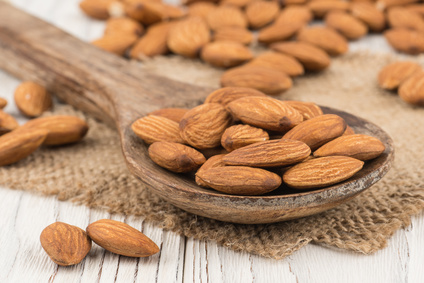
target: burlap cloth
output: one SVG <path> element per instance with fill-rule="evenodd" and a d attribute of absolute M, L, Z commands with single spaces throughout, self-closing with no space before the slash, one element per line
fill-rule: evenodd
<path fill-rule="evenodd" d="M 331 69 L 324 72 L 295 79 L 294 87 L 280 97 L 284 98 L 310 101 L 347 111 L 374 122 L 390 134 L 395 143 L 396 157 L 391 170 L 382 180 L 351 201 L 338 207 L 317 215 L 292 221 L 263 225 L 243 225 L 220 222 L 187 213 L 161 200 L 147 189 L 129 173 L 121 155 L 118 137 L 114 130 L 88 117 L 90 131 L 83 142 L 70 146 L 37 150 L 33 155 L 14 165 L 0 168 L 0 184 L 13 189 L 27 190 L 48 195 L 56 195 L 61 201 L 69 200 L 95 208 L 103 208 L 111 212 L 138 215 L 164 229 L 171 230 L 188 237 L 213 240 L 229 248 L 278 259 L 287 256 L 311 242 L 364 253 L 372 253 L 386 246 L 387 239 L 398 229 L 409 225 L 411 215 L 419 213 L 424 207 L 424 168 L 422 155 L 424 151 L 424 108 L 417 108 L 406 104 L 394 93 L 381 90 L 376 86 L 376 76 L 381 67 L 394 60 L 394 56 L 352 53 L 332 60 Z M 196 84 L 218 87 L 221 70 L 214 69 L 197 61 L 185 60 L 178 57 L 156 58 L 144 67 L 160 74 Z M 85 116 L 66 105 L 65 107 L 56 107 L 55 113 L 75 114 Z"/>

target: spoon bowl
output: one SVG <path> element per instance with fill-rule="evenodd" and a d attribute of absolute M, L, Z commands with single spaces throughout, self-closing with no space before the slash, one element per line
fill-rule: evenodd
<path fill-rule="evenodd" d="M 358 133 L 366 134 L 379 138 L 386 146 L 385 152 L 376 159 L 366 162 L 364 168 L 347 181 L 322 189 L 297 192 L 291 189 L 281 187 L 272 193 L 262 196 L 241 196 L 229 195 L 197 186 L 191 176 L 175 174 L 159 167 L 150 160 L 147 151 L 147 147 L 132 131 L 130 127 L 134 121 L 152 111 L 166 107 L 192 107 L 201 103 L 213 89 L 178 82 L 146 72 L 138 65 L 103 51 L 79 40 L 49 24 L 25 13 L 4 2 L 0 2 L 0 68 L 5 70 L 23 80 L 32 80 L 42 84 L 64 101 L 116 127 L 121 139 L 122 151 L 129 169 L 138 179 L 162 198 L 182 209 L 198 215 L 229 222 L 250 224 L 259 223 L 270 223 L 307 216 L 327 210 L 347 201 L 366 189 L 383 177 L 390 167 L 393 157 L 393 144 L 391 138 L 379 127 L 363 119 L 339 110 L 323 107 L 324 112 L 340 115 Z"/>

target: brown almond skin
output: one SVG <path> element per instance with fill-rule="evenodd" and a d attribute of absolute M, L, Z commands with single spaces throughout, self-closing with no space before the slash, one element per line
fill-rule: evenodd
<path fill-rule="evenodd" d="M 295 23 L 286 23 L 272 24 L 261 29 L 258 34 L 258 42 L 265 44 L 269 44 L 281 41 L 287 40 L 293 37 L 305 24 L 301 22 Z"/>
<path fill-rule="evenodd" d="M 260 66 L 245 65 L 245 66 L 238 67 L 230 69 L 223 73 L 221 77 L 221 87 L 246 87 L 255 89 L 267 94 L 272 95 L 278 94 L 284 92 L 292 87 L 293 83 L 290 77 L 284 73 L 276 70 Z"/>
<path fill-rule="evenodd" d="M 299 23 L 306 24 L 310 22 L 313 18 L 313 15 L 311 11 L 307 6 L 294 5 L 292 6 L 287 6 L 283 9 L 282 9 L 280 13 L 277 17 L 274 22 L 277 25 L 291 23 Z"/>
<path fill-rule="evenodd" d="M 28 156 L 38 148 L 42 144 L 48 133 L 48 131 L 44 129 L 35 128 L 20 130 L 22 129 L 18 128 L 6 134 L 5 134 L 0 137 L 0 166 L 8 165 L 16 162 Z"/>
<path fill-rule="evenodd" d="M 169 119 L 178 123 L 180 122 L 182 118 L 188 110 L 189 109 L 179 108 L 163 108 L 151 112 L 146 115 L 152 115 L 164 117 Z"/>
<path fill-rule="evenodd" d="M 248 166 L 253 167 L 278 167 L 290 165 L 298 163 L 309 157 L 311 153 L 311 149 L 304 143 L 300 141 L 280 139 L 282 140 L 272 140 L 255 143 L 235 150 L 226 155 L 223 160 L 226 165 Z"/>
<path fill-rule="evenodd" d="M 45 111 L 52 107 L 52 101 L 51 96 L 44 87 L 34 82 L 27 81 L 20 84 L 16 89 L 14 93 L 14 97 L 15 103 L 21 113 L 28 117 L 37 117 L 41 115 Z"/>
<path fill-rule="evenodd" d="M 238 27 L 247 28 L 248 25 L 246 17 L 241 11 L 241 10 L 233 6 L 228 6 L 222 5 L 213 10 L 208 14 L 207 18 L 207 22 L 209 26 L 212 30 L 216 30 L 223 27 Z"/>
<path fill-rule="evenodd" d="M 183 138 L 180 136 L 179 123 L 165 117 L 158 116 L 154 115 L 148 115 L 150 116 L 143 117 L 135 121 L 131 126 L 131 128 L 135 134 L 148 144 L 160 141 L 166 141 L 180 143 L 185 143 Z"/>
<path fill-rule="evenodd" d="M 364 23 L 357 19 L 353 16 L 345 12 L 330 12 L 325 18 L 325 24 L 329 27 L 334 29 L 350 40 L 356 40 L 366 35 L 368 31 L 368 27 Z"/>
<path fill-rule="evenodd" d="M 86 227 L 86 231 L 89 237 L 97 244 L 107 250 L 116 254 L 131 257 L 147 257 L 155 254 L 159 252 L 159 248 L 153 241 L 138 230 L 125 223 L 108 219 L 103 219 L 92 223 Z"/>
<path fill-rule="evenodd" d="M 417 0 L 378 0 L 375 4 L 378 9 L 383 10 L 384 10 L 390 7 L 396 6 L 400 6 L 412 3 L 415 3 L 419 1 Z"/>
<path fill-rule="evenodd" d="M 0 97 L 0 109 L 6 108 L 5 107 L 7 104 L 8 103 L 6 99 Z"/>
<path fill-rule="evenodd" d="M 109 18 L 109 13 L 108 11 L 110 4 L 114 2 L 114 0 L 82 0 L 79 5 L 81 10 L 87 15 L 93 18 L 101 20 L 105 20 L 105 19 Z"/>
<path fill-rule="evenodd" d="M 104 36 L 92 42 L 93 45 L 101 49 L 119 56 L 123 56 L 128 49 L 137 41 L 138 37 L 137 35 L 131 34 L 113 33 Z"/>
<path fill-rule="evenodd" d="M 225 166 L 223 167 L 217 167 L 206 170 L 196 174 L 196 176 L 204 182 L 210 187 L 218 191 L 229 194 L 240 195 L 261 195 L 274 190 L 281 185 L 281 178 L 276 174 L 263 169 L 240 166 Z"/>
<path fill-rule="evenodd" d="M 385 29 L 386 23 L 385 14 L 377 8 L 375 4 L 370 2 L 352 2 L 350 5 L 350 11 L 352 15 L 366 24 L 371 31 L 376 32 L 380 32 Z"/>
<path fill-rule="evenodd" d="M 298 111 L 303 117 L 304 121 L 308 120 L 317 116 L 323 115 L 323 111 L 322 110 L 319 106 L 314 103 L 310 102 L 296 101 L 285 101 L 285 103 L 289 105 Z"/>
<path fill-rule="evenodd" d="M 26 128 L 30 127 L 35 128 L 40 128 L 48 130 L 49 133 L 43 143 L 43 145 L 47 145 L 51 146 L 69 144 L 77 142 L 81 140 L 87 133 L 89 128 L 87 123 L 83 120 L 77 117 L 73 116 L 57 115 L 59 116 L 53 116 L 38 118 L 29 121 L 22 127 Z"/>
<path fill-rule="evenodd" d="M 211 2 L 205 2 L 201 1 L 203 2 L 196 2 L 188 6 L 188 16 L 197 16 L 202 18 L 206 20 L 208 14 L 218 7 L 217 6 L 215 3 Z"/>
<path fill-rule="evenodd" d="M 279 3 L 270 1 L 258 0 L 259 1 L 254 1 L 250 3 L 246 6 L 245 12 L 249 25 L 253 29 L 257 29 L 262 27 L 270 23 L 275 19 L 278 14 L 280 10 Z"/>
<path fill-rule="evenodd" d="M 284 183 L 293 188 L 298 189 L 310 189 L 326 187 L 343 181 L 348 179 L 360 170 L 362 169 L 364 162 L 350 157 L 338 156 L 331 156 L 327 157 L 314 158 L 298 164 L 287 170 L 283 175 L 283 179 Z"/>
<path fill-rule="evenodd" d="M 255 0 L 221 0 L 220 3 L 221 6 L 231 6 L 242 9 L 248 5 L 250 3 L 254 1 Z M 219 2 L 220 1 L 212 0 L 213 1 Z"/>
<path fill-rule="evenodd" d="M 104 34 L 107 35 L 119 33 L 134 35 L 138 36 L 142 35 L 142 34 L 144 30 L 143 26 L 138 22 L 130 18 L 126 17 L 115 17 L 107 20 L 105 29 Z"/>
<path fill-rule="evenodd" d="M 199 149 L 213 148 L 219 146 L 220 144 L 221 137 L 226 128 L 232 123 L 232 118 L 229 112 L 221 105 L 217 103 L 206 103 L 193 108 L 185 114 L 179 124 L 180 132 L 181 137 L 190 145 Z"/>
<path fill-rule="evenodd" d="M 206 23 L 202 18 L 198 17 L 192 17 L 180 21 L 172 27 L 168 34 L 167 43 L 168 48 L 173 52 L 180 55 L 191 58 L 197 57 L 199 53 L 203 46 L 207 44 L 211 40 L 210 31 Z"/>
<path fill-rule="evenodd" d="M 0 135 L 2 135 L 11 131 L 19 127 L 19 125 L 15 118 L 9 114 L 1 110 L 0 111 Z"/>
<path fill-rule="evenodd" d="M 393 28 L 404 28 L 411 29 L 419 31 L 424 31 L 424 20 L 421 15 L 403 7 L 394 7 L 387 10 L 387 17 L 389 25 Z"/>
<path fill-rule="evenodd" d="M 347 11 L 349 8 L 349 2 L 342 1 L 326 0 L 322 0 L 318 1 L 310 1 L 307 5 L 312 12 L 316 18 L 321 18 L 323 17 L 327 14 L 334 11 Z"/>
<path fill-rule="evenodd" d="M 348 125 L 347 126 L 345 132 L 344 131 L 343 136 L 347 135 L 351 135 L 355 134 L 355 132 L 353 128 Z"/>
<path fill-rule="evenodd" d="M 297 40 L 302 42 L 306 42 L 316 46 L 322 49 L 330 55 L 333 56 L 337 56 L 346 53 L 348 50 L 348 43 L 345 37 L 344 37 L 331 28 L 325 27 L 321 27 L 318 26 L 314 27 L 303 28 L 297 35 Z"/>
<path fill-rule="evenodd" d="M 208 159 L 207 159 L 205 163 L 197 170 L 195 178 L 196 184 L 198 184 L 200 186 L 208 188 L 210 186 L 197 176 L 197 174 L 201 174 L 200 175 L 205 171 L 212 168 L 225 166 L 225 164 L 223 161 L 223 157 L 227 154 L 220 154 L 212 156 Z"/>
<path fill-rule="evenodd" d="M 421 33 L 416 31 L 403 28 L 397 28 L 393 29 L 389 29 L 384 32 L 384 36 L 391 46 L 398 51 L 404 53 L 412 55 L 416 55 L 424 52 L 424 35 Z"/>
<path fill-rule="evenodd" d="M 304 74 L 304 69 L 301 63 L 293 57 L 288 55 L 276 52 L 267 52 L 260 55 L 256 57 L 252 60 L 247 63 L 246 65 L 263 67 L 273 69 L 279 71 L 288 75 L 291 77 L 295 77 Z"/>
<path fill-rule="evenodd" d="M 255 143 L 269 140 L 269 134 L 265 131 L 259 128 L 254 127 L 247 125 L 235 125 L 226 129 L 222 136 L 221 141 L 221 145 L 229 152 L 242 147 Z"/>
<path fill-rule="evenodd" d="M 78 227 L 61 222 L 56 222 L 46 227 L 42 232 L 40 236 L 40 241 L 43 248 L 52 260 L 52 261 L 61 266 L 68 266 L 80 263 L 86 256 L 91 249 L 92 243 L 86 232 Z"/>
<path fill-rule="evenodd" d="M 302 42 L 283 42 L 279 43 L 275 43 L 270 46 L 272 50 L 286 54 L 292 56 L 300 62 L 307 70 L 314 71 L 320 71 L 326 69 L 330 64 L 330 58 L 326 52 L 319 48 L 315 46 L 308 43 Z"/>
<path fill-rule="evenodd" d="M 246 47 L 243 44 L 231 41 L 216 41 L 207 44 L 202 48 L 201 55 L 201 59 L 206 62 L 212 65 L 212 66 L 226 68 L 236 66 L 241 64 L 253 58 L 252 52 Z"/>
<path fill-rule="evenodd" d="M 287 131 L 303 122 L 303 116 L 295 109 L 284 102 L 270 97 L 243 97 L 228 104 L 227 107 L 233 116 L 238 120 L 250 125 L 268 130 L 283 132 Z"/>
<path fill-rule="evenodd" d="M 170 142 L 163 141 L 161 142 L 155 142 L 149 147 L 148 152 L 150 157 L 156 164 L 173 172 L 180 173 L 185 173 L 197 170 L 206 160 L 203 154 L 192 148 L 188 146 L 182 144 Z"/>
<path fill-rule="evenodd" d="M 334 156 L 348 156 L 360 160 L 364 161 L 373 159 L 377 157 L 383 153 L 385 149 L 384 144 L 378 139 L 367 135 L 359 134 L 353 134 L 351 135 L 345 135 L 337 138 L 325 144 L 316 150 L 313 154 L 315 157 Z"/>
<path fill-rule="evenodd" d="M 213 35 L 213 41 L 234 41 L 240 43 L 244 45 L 248 45 L 253 42 L 254 38 L 252 32 L 245 28 L 237 27 L 223 27 L 216 30 L 215 31 Z"/>
<path fill-rule="evenodd" d="M 132 48 L 130 52 L 130 57 L 135 59 L 142 60 L 148 57 L 152 57 L 160 55 L 166 55 L 169 51 L 167 44 L 167 40 L 169 32 L 175 24 L 174 22 L 161 22 L 154 25 L 150 26 L 147 30 L 146 34 L 139 38 Z"/>
<path fill-rule="evenodd" d="M 381 88 L 387 89 L 391 90 L 396 89 L 407 79 L 413 75 L 421 71 L 422 69 L 418 63 L 410 61 L 399 61 L 390 64 L 386 66 L 379 72 L 378 77 L 378 83 Z"/>
<path fill-rule="evenodd" d="M 288 139 L 301 141 L 307 144 L 313 151 L 321 146 L 326 143 L 342 135 L 345 130 L 347 125 L 343 118 L 337 115 L 331 114 L 324 114 L 326 115 L 321 115 L 308 120 L 300 124 L 289 131 L 283 136 L 283 139 Z"/>
<path fill-rule="evenodd" d="M 267 96 L 262 92 L 252 88 L 240 87 L 225 87 L 216 90 L 209 94 L 206 98 L 204 103 L 218 103 L 225 107 L 227 106 L 227 104 L 233 101 L 242 97 L 251 96 Z"/>
<path fill-rule="evenodd" d="M 424 106 L 424 71 L 422 71 L 407 79 L 399 88 L 398 93 L 402 100 L 412 105 L 423 106 Z"/>

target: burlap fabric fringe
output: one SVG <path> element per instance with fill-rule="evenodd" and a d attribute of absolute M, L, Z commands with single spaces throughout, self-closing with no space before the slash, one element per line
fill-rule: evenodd
<path fill-rule="evenodd" d="M 402 102 L 396 94 L 381 90 L 376 85 L 376 76 L 381 67 L 393 60 L 395 57 L 357 53 L 334 59 L 329 70 L 319 74 L 296 78 L 293 89 L 283 94 L 280 98 L 310 101 L 347 111 L 374 122 L 390 134 L 394 141 L 396 149 L 396 157 L 392 169 L 381 181 L 348 203 L 318 215 L 286 222 L 264 225 L 243 225 L 220 222 L 187 213 L 161 200 L 149 191 L 128 172 L 120 151 L 119 141 L 115 131 L 67 106 L 56 108 L 55 113 L 79 115 L 86 118 L 90 126 L 89 134 L 83 142 L 72 146 L 44 149 L 40 149 L 28 158 L 14 165 L 0 168 L 0 184 L 10 188 L 33 191 L 48 195 L 56 195 L 61 200 L 69 200 L 92 207 L 106 209 L 114 213 L 139 215 L 161 227 L 189 237 L 213 240 L 234 250 L 239 250 L 277 259 L 285 257 L 311 242 L 369 254 L 385 247 L 387 239 L 398 229 L 409 225 L 411 215 L 418 213 L 424 208 L 424 167 L 419 157 L 424 151 L 423 135 L 424 121 L 424 109 L 413 107 Z M 145 68 L 157 73 L 193 83 L 218 87 L 221 72 L 197 61 L 185 60 L 177 57 L 155 59 L 145 64 Z"/>

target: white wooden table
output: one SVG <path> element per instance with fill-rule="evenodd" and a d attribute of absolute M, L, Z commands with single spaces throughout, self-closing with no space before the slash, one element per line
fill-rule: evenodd
<path fill-rule="evenodd" d="M 397 231 L 386 248 L 372 255 L 363 255 L 345 251 L 326 248 L 311 244 L 283 260 L 267 259 L 246 253 L 235 252 L 208 241 L 200 241 L 182 237 L 172 232 L 167 232 L 144 223 L 140 218 L 110 215 L 104 211 L 91 209 L 84 206 L 77 206 L 69 202 L 61 202 L 52 197 L 47 197 L 0 187 L 0 282 L 171 282 L 374 282 L 424 282 L 424 213 L 413 218 L 412 225 L 403 230 Z M 109 218 L 122 221 L 140 229 L 160 246 L 161 252 L 149 258 L 137 259 L 118 256 L 107 252 L 95 245 L 87 257 L 82 263 L 72 267 L 59 267 L 50 260 L 42 249 L 39 240 L 39 235 L 44 228 L 55 221 L 61 221 L 84 228 L 90 223 L 98 219 Z M 78 0 L 57 1 L 53 0 L 11 0 L 16 6 L 56 25 L 83 40 L 91 40 L 102 35 L 103 23 L 88 19 L 78 9 Z M 7 98 L 10 103 L 5 110 L 23 121 L 13 103 L 12 94 L 19 81 L 0 71 L 0 96 Z M 380 36 L 372 36 L 351 45 L 351 49 L 369 49 L 379 52 L 392 51 Z"/>

